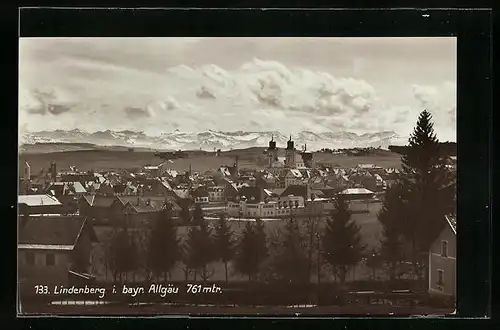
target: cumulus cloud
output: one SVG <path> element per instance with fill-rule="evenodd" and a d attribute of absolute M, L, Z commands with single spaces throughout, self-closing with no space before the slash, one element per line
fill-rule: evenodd
<path fill-rule="evenodd" d="M 20 92 L 20 99 L 21 111 L 25 111 L 30 114 L 35 114 L 44 115 L 48 114 L 57 115 L 70 111 L 72 107 L 72 98 L 69 93 L 60 89 L 53 88 L 49 89 L 35 89 L 28 92 L 24 87 Z"/>
<path fill-rule="evenodd" d="M 420 107 L 429 110 L 438 124 L 444 124 L 442 125 L 453 123 L 454 125 L 456 119 L 455 115 L 456 101 L 456 84 L 449 82 L 445 82 L 441 84 L 432 86 L 418 85 L 413 85 L 413 91 L 415 99 L 419 102 Z"/>
<path fill-rule="evenodd" d="M 207 87 L 203 86 L 202 86 L 198 92 L 196 94 L 197 97 L 201 99 L 216 99 L 216 97 L 213 92 L 210 91 Z"/>
<path fill-rule="evenodd" d="M 179 129 L 183 131 L 203 131 L 209 129 L 230 131 L 241 130 L 280 130 L 292 133 L 301 130 L 320 132 L 343 130 L 377 131 L 400 130 L 402 134 L 407 134 L 421 108 L 444 109 L 440 114 L 439 125 L 449 125 L 452 115 L 450 109 L 455 106 L 455 99 L 446 95 L 454 94 L 454 84 L 447 82 L 437 86 L 412 85 L 396 87 L 402 89 L 406 88 L 409 94 L 414 96 L 418 106 L 392 104 L 378 95 L 375 87 L 366 81 L 349 77 L 338 77 L 328 72 L 286 65 L 280 62 L 253 59 L 233 69 L 223 68 L 212 64 L 199 66 L 182 65 L 168 68 L 157 74 L 135 70 L 121 70 L 116 67 L 89 65 L 77 65 L 78 70 L 92 70 L 92 74 L 82 75 L 80 79 L 69 79 L 58 82 L 55 90 L 40 94 L 34 89 L 26 89 L 20 99 L 20 110 L 25 109 L 22 119 L 31 130 L 57 125 L 64 129 L 78 128 L 99 129 L 119 129 L 142 130 L 149 134 Z M 50 125 L 44 122 L 35 122 L 35 116 L 56 115 L 59 121 Z"/>
<path fill-rule="evenodd" d="M 132 119 L 140 119 L 146 117 L 152 117 L 155 115 L 151 107 L 147 106 L 146 108 L 126 107 L 124 111 L 127 116 Z"/>

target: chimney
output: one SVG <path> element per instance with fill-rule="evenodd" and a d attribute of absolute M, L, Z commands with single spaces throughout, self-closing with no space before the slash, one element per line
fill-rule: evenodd
<path fill-rule="evenodd" d="M 57 175 L 57 170 L 56 163 L 54 160 L 51 164 L 51 171 L 52 179 L 55 183 Z"/>
<path fill-rule="evenodd" d="M 31 179 L 31 171 L 30 166 L 28 162 L 25 162 L 24 173 L 24 178 L 27 182 L 28 181 Z"/>

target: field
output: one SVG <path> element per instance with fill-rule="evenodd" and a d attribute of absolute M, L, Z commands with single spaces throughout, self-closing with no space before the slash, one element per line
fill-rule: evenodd
<path fill-rule="evenodd" d="M 32 174 L 40 173 L 42 168 L 47 169 L 52 161 L 56 161 L 58 169 L 67 169 L 71 166 L 75 166 L 79 169 L 85 171 L 92 169 L 96 171 L 115 170 L 139 168 L 147 164 L 155 165 L 163 161 L 155 155 L 153 151 L 136 150 L 132 152 L 121 148 L 106 149 L 102 148 L 96 149 L 88 149 L 84 148 L 61 151 L 55 151 L 54 146 L 38 145 L 39 153 L 35 147 L 20 154 L 20 167 L 26 161 L 30 164 Z M 203 172 L 215 169 L 223 165 L 232 165 L 235 161 L 235 157 L 238 157 L 239 168 L 263 168 L 258 164 L 258 160 L 262 155 L 263 148 L 252 148 L 248 149 L 223 152 L 220 156 L 215 156 L 213 152 L 197 151 L 188 151 L 186 158 L 172 160 L 168 167 L 179 171 L 186 171 L 191 164 L 193 171 Z M 380 151 L 377 155 L 369 156 L 352 156 L 315 153 L 316 162 L 330 164 L 346 168 L 355 166 L 359 164 L 374 164 L 385 168 L 394 167 L 400 167 L 400 155 L 387 151 Z"/>
<path fill-rule="evenodd" d="M 370 206 L 370 212 L 362 214 L 353 214 L 352 218 L 361 228 L 362 244 L 366 246 L 366 251 L 370 252 L 372 248 L 378 247 L 380 239 L 381 227 L 376 217 L 381 205 L 373 202 Z M 107 277 L 105 267 L 103 263 L 103 249 L 100 244 L 94 251 L 93 260 L 97 261 L 95 265 L 94 271 L 100 280 L 111 280 L 111 275 L 108 271 Z M 372 273 L 365 265 L 361 263 L 349 275 L 348 280 L 361 280 L 366 279 Z M 223 264 L 218 262 L 214 262 L 209 266 L 209 270 L 214 272 L 210 280 L 218 281 L 226 279 Z M 285 220 L 270 220 L 264 222 L 268 238 L 278 230 L 284 228 Z M 96 226 L 95 228 L 99 242 L 105 242 L 111 230 L 109 227 L 101 226 Z M 245 226 L 245 221 L 237 221 L 230 221 L 231 229 L 234 231 L 235 237 L 239 237 Z M 182 268 L 178 267 L 171 272 L 171 280 L 183 280 L 185 275 Z M 229 277 L 230 281 L 246 281 L 246 279 L 235 272 L 229 264 Z M 183 226 L 178 228 L 177 235 L 184 241 L 187 237 L 189 227 Z M 143 278 L 143 271 L 138 271 L 133 277 L 135 281 L 141 281 Z M 330 274 L 326 269 L 323 275 L 325 280 L 332 279 Z M 127 274 L 128 279 L 132 279 L 132 274 Z M 383 273 L 376 276 L 383 276 Z"/>

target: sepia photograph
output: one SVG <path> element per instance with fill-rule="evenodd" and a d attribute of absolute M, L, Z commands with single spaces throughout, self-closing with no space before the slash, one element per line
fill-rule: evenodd
<path fill-rule="evenodd" d="M 453 37 L 252 37 L 58 38 L 19 38 L 18 179 L 18 274 L 17 291 L 19 316 L 56 315 L 119 315 L 123 316 L 172 315 L 282 315 L 364 316 L 453 315 L 456 309 L 457 38 Z"/>

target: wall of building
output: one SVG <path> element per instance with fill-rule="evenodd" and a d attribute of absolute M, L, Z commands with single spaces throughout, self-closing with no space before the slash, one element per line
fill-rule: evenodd
<path fill-rule="evenodd" d="M 209 190 L 209 201 L 212 202 L 221 202 L 225 200 L 225 191 L 224 187 L 214 187 Z"/>
<path fill-rule="evenodd" d="M 28 294 L 35 294 L 35 285 L 46 285 L 50 286 L 59 285 L 67 285 L 68 281 L 68 266 L 69 256 L 67 251 L 59 251 L 27 250 L 20 250 L 18 255 L 19 267 L 19 279 L 21 283 L 21 292 Z M 55 258 L 55 265 L 51 266 L 46 265 L 46 254 L 53 254 Z M 33 252 L 35 261 L 33 265 L 28 264 L 27 259 L 27 255 L 29 252 Z"/>
<path fill-rule="evenodd" d="M 436 240 L 431 246 L 429 257 L 429 261 L 430 265 L 429 270 L 429 291 L 431 294 L 452 296 L 456 296 L 456 237 L 449 226 L 447 225 Z M 442 256 L 442 241 L 444 240 L 448 242 L 447 257 Z M 438 270 L 443 270 L 443 286 L 438 285 Z"/>

